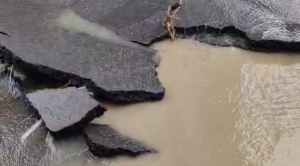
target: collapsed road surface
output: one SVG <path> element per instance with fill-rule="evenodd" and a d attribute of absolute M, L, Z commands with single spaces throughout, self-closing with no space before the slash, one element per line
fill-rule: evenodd
<path fill-rule="evenodd" d="M 47 142 L 47 132 L 44 126 L 40 125 L 33 131 L 29 131 L 38 121 L 38 116 L 25 98 L 20 89 L 18 85 L 13 78 L 6 74 L 1 73 L 0 78 L 0 147 L 0 166 L 18 166 L 16 165 L 32 166 L 42 165 L 49 166 L 60 166 L 60 155 L 53 150 L 55 149 L 51 146 L 51 142 Z M 22 138 L 24 139 L 22 142 Z"/>
<path fill-rule="evenodd" d="M 39 2 L 34 0 L 24 1 L 13 0 L 9 1 L 1 0 L 0 3 L 0 30 L 11 36 L 0 36 L 1 45 L 12 52 L 2 51 L 2 56 L 6 60 L 13 60 L 16 66 L 24 66 L 29 72 L 38 71 L 65 81 L 66 83 L 70 80 L 81 85 L 85 85 L 94 91 L 97 97 L 111 100 L 117 102 L 136 102 L 150 100 L 161 100 L 164 94 L 164 89 L 156 76 L 156 68 L 157 64 L 153 59 L 156 53 L 154 50 L 131 44 L 128 42 L 116 39 L 112 41 L 93 37 L 89 35 L 66 30 L 55 23 L 57 18 L 58 19 L 63 10 L 69 6 L 58 3 Z"/>
<path fill-rule="evenodd" d="M 91 123 L 86 126 L 85 131 L 85 138 L 89 147 L 90 151 L 96 156 L 101 157 L 112 157 L 120 155 L 126 155 L 135 157 L 136 156 L 147 153 L 154 152 L 155 152 L 155 150 L 147 148 L 139 142 L 127 137 L 120 134 L 116 131 L 107 125 L 95 124 Z"/>
<path fill-rule="evenodd" d="M 58 136 L 73 136 L 70 130 L 78 132 L 75 134 L 83 134 L 78 127 L 84 127 L 88 121 L 101 114 L 103 114 L 104 108 L 100 106 L 98 102 L 88 97 L 89 94 L 85 88 L 79 89 L 71 87 L 70 88 L 53 90 L 42 90 L 27 94 L 28 100 L 22 91 L 20 86 L 11 73 L 6 74 L 4 71 L 0 76 L 0 149 L 2 153 L 0 155 L 0 165 L 16 165 L 33 166 L 37 165 L 52 166 L 60 166 L 63 161 L 60 152 L 56 150 L 51 136 L 46 127 L 53 133 L 59 130 Z M 85 135 L 86 141 L 92 153 L 100 157 L 110 157 L 122 155 L 136 156 L 144 153 L 156 152 L 152 149 L 148 149 L 138 142 L 132 139 L 119 134 L 107 125 L 88 124 L 85 128 Z M 85 95 L 86 101 L 79 101 L 78 97 L 82 99 L 81 95 Z M 70 107 L 70 103 L 76 99 L 77 103 L 71 103 L 75 106 Z M 85 117 L 82 113 L 85 113 L 89 111 Z M 68 107 L 63 107 L 63 102 Z M 54 109 L 60 109 L 55 112 Z M 47 99 L 49 103 L 45 103 Z M 90 112 L 89 106 L 92 110 Z M 82 119 L 75 119 L 84 117 Z M 42 123 L 45 122 L 46 126 Z"/>
<path fill-rule="evenodd" d="M 300 33 L 300 22 L 299 1 L 295 0 L 286 1 L 276 0 L 223 0 L 190 0 L 183 5 L 178 14 L 178 22 L 177 26 L 181 28 L 181 32 L 183 36 L 194 37 L 198 40 L 212 44 L 223 45 L 232 45 L 248 49 L 275 51 L 285 50 L 288 51 L 299 51 Z"/>
<path fill-rule="evenodd" d="M 94 0 L 86 0 L 79 3 L 74 4 L 71 8 L 77 13 L 84 18 L 90 21 L 99 23 L 100 24 L 111 29 L 124 38 L 128 40 L 146 44 L 150 43 L 158 38 L 165 36 L 165 32 L 162 25 L 162 20 L 166 15 L 168 6 L 175 3 L 175 0 L 149 0 L 145 1 L 135 0 L 100 0 L 102 1 Z"/>
<path fill-rule="evenodd" d="M 230 46 L 231 45 L 241 47 L 246 49 L 267 50 L 299 50 L 300 34 L 300 11 L 299 13 L 300 3 L 296 0 L 292 0 L 287 2 L 279 0 L 258 0 L 254 1 L 250 0 L 183 0 L 182 6 L 176 15 L 177 19 L 177 32 L 181 38 L 191 38 L 211 44 L 216 45 Z M 110 28 L 126 39 L 145 44 L 149 44 L 166 34 L 161 25 L 162 21 L 166 15 L 166 11 L 169 5 L 179 2 L 175 0 L 150 0 L 146 1 L 130 0 L 106 0 L 102 1 L 94 0 L 87 0 L 73 4 L 72 9 L 84 18 L 91 21 L 99 23 Z"/>
<path fill-rule="evenodd" d="M 134 0 L 106 0 L 100 1 L 94 0 L 48 1 L 44 2 L 35 0 L 22 1 L 12 0 L 0 0 L 0 41 L 2 46 L 0 50 L 1 59 L 15 64 L 16 68 L 26 71 L 28 75 L 38 72 L 77 86 L 86 86 L 95 93 L 96 97 L 107 99 L 116 102 L 134 102 L 150 100 L 161 100 L 164 94 L 164 89 L 156 76 L 156 69 L 157 63 L 153 60 L 156 51 L 128 42 L 132 41 L 148 45 L 166 35 L 161 23 L 166 14 L 167 7 L 176 2 L 172 0 L 150 0 L 146 1 Z M 185 38 L 193 37 L 197 40 L 218 45 L 232 45 L 248 49 L 279 50 L 299 50 L 299 6 L 296 0 L 287 3 L 277 0 L 268 1 L 264 0 L 253 1 L 245 0 L 224 1 L 220 0 L 189 0 L 184 3 L 177 14 L 178 19 L 176 27 L 179 36 Z M 28 114 L 26 104 L 19 98 L 13 98 L 10 91 L 3 91 L 2 97 L 8 97 L 10 101 L 3 100 L 2 109 L 1 133 L 0 142 L 3 146 L 7 141 L 13 151 L 6 150 L 9 154 L 4 153 L 1 157 L 6 159 L 12 153 L 17 153 L 19 161 L 30 166 L 41 162 L 49 148 L 45 141 L 45 130 L 39 126 L 34 132 L 42 132 L 30 142 L 31 137 L 26 137 L 25 149 L 19 140 L 31 127 L 41 123 L 35 115 Z M 70 9 L 83 18 L 102 25 L 101 32 L 107 27 L 112 34 L 107 36 L 115 38 L 111 40 L 105 37 L 94 36 L 82 31 L 73 31 L 57 23 L 66 9 Z M 19 146 L 24 150 L 24 157 L 19 157 Z M 117 147 L 125 146 L 122 141 L 116 140 Z M 106 150 L 110 153 L 116 148 L 108 146 Z M 20 103 L 25 109 L 16 108 Z M 15 80 L 6 78 L 6 82 Z M 43 106 L 48 106 L 44 103 L 37 103 Z M 37 152 L 28 155 L 29 151 Z M 60 130 L 71 123 L 54 131 Z M 91 142 L 87 141 L 92 150 Z M 109 130 L 110 134 L 114 135 L 113 131 Z M 94 154 L 100 153 L 95 149 Z M 6 105 L 11 110 L 7 111 Z M 91 109 L 83 109 L 88 112 Z M 4 87 L 0 90 L 9 89 Z M 110 136 L 106 134 L 101 137 Z M 12 104 L 12 107 L 5 104 Z M 96 139 L 92 142 L 100 141 Z M 14 160 L 6 160 L 10 162 Z"/>
<path fill-rule="evenodd" d="M 65 9 L 70 9 L 84 19 L 100 24 L 109 29 L 114 33 L 125 39 L 145 44 L 149 44 L 157 39 L 166 35 L 161 23 L 165 16 L 168 6 L 177 2 L 173 0 L 153 0 L 145 1 L 127 0 L 101 1 L 93 0 L 81 1 L 77 0 L 67 1 L 39 2 L 35 0 L 20 2 L 16 0 L 7 1 L 0 0 L 0 18 L 1 16 L 0 31 L 5 34 L 0 36 L 1 44 L 14 54 L 4 54 L 6 58 L 23 61 L 20 62 L 30 64 L 33 70 L 39 71 L 51 76 L 60 78 L 66 82 L 70 80 L 81 85 L 86 84 L 98 97 L 120 102 L 131 102 L 162 99 L 164 90 L 156 76 L 155 66 L 157 65 L 152 59 L 156 51 L 130 44 L 121 39 L 111 40 L 95 38 L 87 34 L 73 32 L 59 26 L 55 23 Z M 210 0 L 191 0 L 184 1 L 177 15 L 178 19 L 176 27 L 179 36 L 185 38 L 193 37 L 197 40 L 206 42 L 210 44 L 227 46 L 232 45 L 248 49 L 277 51 L 278 50 L 299 50 L 299 12 L 296 7 L 300 5 L 295 0 L 287 3 L 278 0 L 266 1 L 262 0 L 256 1 L 246 1 L 238 0 L 232 1 Z"/>
<path fill-rule="evenodd" d="M 77 132 L 87 123 L 97 117 L 101 117 L 106 109 L 105 107 L 99 104 L 96 100 L 92 98 L 86 88 L 80 88 L 70 87 L 63 89 L 49 89 L 41 90 L 27 94 L 26 96 L 34 108 L 36 108 L 44 121 L 46 126 L 50 131 L 54 132 L 59 133 L 71 135 L 72 131 Z"/>

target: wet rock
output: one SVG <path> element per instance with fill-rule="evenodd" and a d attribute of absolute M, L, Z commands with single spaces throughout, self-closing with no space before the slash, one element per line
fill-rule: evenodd
<path fill-rule="evenodd" d="M 80 130 L 82 126 L 97 117 L 101 117 L 106 109 L 94 99 L 90 95 L 86 88 L 82 88 L 78 89 L 74 87 L 70 87 L 63 89 L 51 89 L 41 90 L 27 94 L 26 96 L 31 103 L 33 107 L 37 109 L 48 129 L 53 132 L 58 132 L 62 133 L 67 132 L 75 132 Z"/>
<path fill-rule="evenodd" d="M 137 102 L 151 100 L 159 100 L 163 98 L 164 94 L 164 89 L 156 76 L 156 63 L 152 60 L 156 53 L 154 50 L 130 44 L 126 41 L 118 40 L 108 40 L 101 38 L 97 38 L 86 34 L 73 32 L 60 27 L 56 22 L 65 8 L 73 7 L 76 3 L 69 6 L 56 0 L 52 5 L 34 0 L 24 1 L 10 0 L 12 1 L 0 0 L 0 17 L 1 19 L 0 30 L 10 35 L 10 37 L 0 37 L 1 44 L 12 52 L 2 50 L 2 57 L 6 60 L 14 62 L 18 66 L 23 66 L 23 70 L 27 70 L 29 73 L 40 72 L 64 81 L 65 82 L 72 81 L 72 83 L 80 86 L 84 85 L 93 90 L 98 97 L 117 102 Z"/>
<path fill-rule="evenodd" d="M 35 166 L 39 165 L 52 166 L 60 166 L 60 157 L 57 153 L 53 151 L 53 147 L 48 144 L 46 140 L 47 137 L 45 127 L 42 125 L 38 126 L 38 128 L 28 134 L 29 129 L 40 119 L 38 115 L 29 104 L 25 97 L 22 93 L 20 87 L 13 77 L 8 74 L 1 74 L 0 77 L 0 139 L 1 137 L 0 146 L 0 166 L 17 166 L 21 165 L 28 166 Z M 22 136 L 27 135 L 23 143 Z"/>
<path fill-rule="evenodd" d="M 113 129 L 107 125 L 94 124 L 90 124 L 86 126 L 85 131 L 85 137 L 90 150 L 95 156 L 102 157 L 112 157 L 120 155 L 124 155 L 135 156 L 147 153 L 154 152 L 156 152 L 154 150 L 150 149 L 147 148 L 137 141 L 119 134 Z"/>

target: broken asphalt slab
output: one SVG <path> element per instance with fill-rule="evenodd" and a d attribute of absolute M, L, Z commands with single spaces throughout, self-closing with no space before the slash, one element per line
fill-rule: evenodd
<path fill-rule="evenodd" d="M 27 94 L 26 95 L 33 107 L 37 109 L 47 128 L 51 131 L 57 135 L 68 135 L 74 132 L 78 133 L 82 129 L 84 125 L 92 120 L 97 117 L 100 117 L 105 112 L 106 108 L 93 99 L 90 94 L 86 88 L 81 88 L 70 87 L 63 89 L 50 89 L 40 90 Z"/>
<path fill-rule="evenodd" d="M 35 127 L 38 127 L 34 130 L 30 131 L 32 127 L 39 123 L 39 117 L 38 115 L 30 105 L 26 98 L 23 94 L 21 89 L 17 81 L 9 74 L 0 73 L 0 152 L 0 166 L 18 166 L 16 165 L 32 166 L 42 165 L 49 166 L 60 166 L 60 156 L 56 153 L 54 153 L 53 148 L 50 144 L 51 142 L 46 141 L 48 137 L 46 129 L 43 124 Z"/>
<path fill-rule="evenodd" d="M 96 124 L 90 123 L 92 124 L 88 124 L 85 128 L 85 138 L 90 151 L 96 156 L 101 157 L 115 157 L 121 155 L 125 155 L 134 157 L 140 155 L 153 152 L 157 152 L 155 150 L 147 148 L 139 142 L 128 137 L 122 135 L 107 125 L 100 124 Z"/>
<path fill-rule="evenodd" d="M 247 49 L 257 50 L 276 51 L 300 50 L 299 41 L 300 43 L 300 20 L 299 3 L 295 0 L 287 2 L 279 0 L 259 0 L 255 1 L 247 0 L 183 0 L 182 6 L 176 16 L 178 19 L 176 23 L 177 30 L 179 37 L 186 38 L 191 38 L 211 44 L 215 45 L 230 46 L 235 46 Z M 93 22 L 101 23 L 103 25 L 112 29 L 125 39 L 145 44 L 149 44 L 166 34 L 162 27 L 162 21 L 166 15 L 168 6 L 179 2 L 179 0 L 150 0 L 146 1 L 128 0 L 106 0 L 102 1 L 92 0 L 86 0 L 74 4 L 71 8 L 84 18 Z"/>
<path fill-rule="evenodd" d="M 156 63 L 153 59 L 156 53 L 154 50 L 138 46 L 134 46 L 127 41 L 119 40 L 109 40 L 93 37 L 87 34 L 73 32 L 65 29 L 56 24 L 56 21 L 68 6 L 64 4 L 54 2 L 50 4 L 31 0 L 22 2 L 15 0 L 8 1 L 0 0 L 0 30 L 10 35 L 10 37 L 0 37 L 0 42 L 7 50 L 3 48 L 0 54 L 5 60 L 9 60 L 19 66 L 23 66 L 23 70 L 28 70 L 29 73 L 40 72 L 67 82 L 70 80 L 79 86 L 85 85 L 94 92 L 97 97 L 110 100 L 116 102 L 137 102 L 162 99 L 164 95 L 164 90 L 156 75 Z"/>
<path fill-rule="evenodd" d="M 178 31 L 180 32 L 182 36 L 193 37 L 197 40 L 209 43 L 210 44 L 230 46 L 231 45 L 241 47 L 246 49 L 274 51 L 300 51 L 299 41 L 300 43 L 300 14 L 299 10 L 300 5 L 298 1 L 264 0 L 253 1 L 249 0 L 189 0 L 182 5 L 182 7 L 178 13 L 177 27 L 182 29 Z"/>
<path fill-rule="evenodd" d="M 128 40 L 133 41 L 144 44 L 149 44 L 161 37 L 166 36 L 166 33 L 162 25 L 162 21 L 166 15 L 168 7 L 176 2 L 175 0 L 149 0 L 145 1 L 137 0 L 100 0 L 102 1 L 94 0 L 86 0 L 73 5 L 71 8 L 78 14 L 82 17 L 90 21 L 99 23 L 104 26 L 109 28 L 116 32 L 119 35 Z"/>
<path fill-rule="evenodd" d="M 16 0 L 7 1 L 1 0 L 0 5 L 0 31 L 8 35 L 0 35 L 0 43 L 13 53 L 2 53 L 2 57 L 22 62 L 27 70 L 42 72 L 53 77 L 57 77 L 66 82 L 70 80 L 81 85 L 85 84 L 100 97 L 119 102 L 131 102 L 162 99 L 164 90 L 156 76 L 155 65 L 152 59 L 155 52 L 150 49 L 135 47 L 123 41 L 115 42 L 104 39 L 96 38 L 86 34 L 72 32 L 56 25 L 55 20 L 59 18 L 65 9 L 70 9 L 80 16 L 90 21 L 98 23 L 110 29 L 122 37 L 131 41 L 147 44 L 166 34 L 161 25 L 168 6 L 175 3 L 175 0 L 152 0 L 148 1 L 126 0 L 113 0 L 107 1 L 85 0 L 41 2 L 34 0 L 20 2 Z M 197 40 L 206 42 L 210 44 L 228 46 L 233 45 L 247 49 L 266 50 L 299 50 L 299 14 L 296 1 L 285 3 L 278 0 L 266 1 L 262 0 L 256 1 L 248 1 L 238 0 L 232 1 L 210 0 L 193 0 L 184 2 L 178 13 L 177 29 L 180 36 L 184 38 L 193 37 Z"/>
<path fill-rule="evenodd" d="M 262 0 L 255 1 L 247 0 L 235 0 L 231 1 L 227 0 L 191 0 L 183 4 L 178 14 L 178 27 L 186 28 L 203 25 L 221 29 L 232 26 L 241 31 L 245 32 L 248 37 L 255 41 L 264 40 L 277 40 L 287 42 L 299 42 L 300 40 L 299 22 L 299 17 L 300 13 L 298 9 L 300 6 L 297 1 L 289 1 L 289 3 L 278 0 L 268 0 L 270 1 Z"/>

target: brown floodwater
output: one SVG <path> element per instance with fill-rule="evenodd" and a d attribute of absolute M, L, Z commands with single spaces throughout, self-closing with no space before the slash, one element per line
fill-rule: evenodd
<path fill-rule="evenodd" d="M 208 45 L 191 40 L 177 40 L 173 42 L 167 41 L 155 44 L 153 48 L 157 49 L 161 57 L 161 62 L 157 72 L 162 83 L 166 88 L 166 94 L 164 99 L 158 102 L 137 104 L 126 106 L 111 106 L 104 116 L 93 121 L 97 123 L 105 123 L 109 124 L 121 133 L 143 142 L 150 147 L 157 149 L 159 153 L 142 156 L 134 159 L 121 157 L 117 159 L 85 162 L 85 165 L 138 166 L 197 166 L 201 165 L 210 166 L 298 166 L 300 162 L 300 127 L 300 55 L 258 53 L 246 51 L 230 47 L 217 47 Z M 77 160 L 70 160 L 69 165 L 76 165 L 82 159 Z"/>
<path fill-rule="evenodd" d="M 58 147 L 63 150 L 65 161 L 62 165 L 69 166 L 150 166 L 265 166 L 298 166 L 300 162 L 300 127 L 300 55 L 257 53 L 230 47 L 216 47 L 190 40 L 183 40 L 179 39 L 173 42 L 167 41 L 155 44 L 153 48 L 158 50 L 161 60 L 158 70 L 158 75 L 166 90 L 165 98 L 161 101 L 157 102 L 136 104 L 127 106 L 109 106 L 109 110 L 100 118 L 93 122 L 98 123 L 107 123 L 123 134 L 138 140 L 159 151 L 159 153 L 142 156 L 134 159 L 122 157 L 110 160 L 97 160 L 88 158 L 84 155 L 87 148 L 82 138 L 72 139 L 58 143 Z M 70 11 L 65 11 L 60 18 L 55 21 L 57 25 L 75 32 L 86 33 L 107 40 L 124 44 L 129 44 L 117 38 L 104 27 L 85 21 Z"/>

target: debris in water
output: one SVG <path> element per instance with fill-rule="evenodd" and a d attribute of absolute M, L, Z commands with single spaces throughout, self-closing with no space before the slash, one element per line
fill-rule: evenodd
<path fill-rule="evenodd" d="M 79 152 L 73 153 L 65 156 L 64 159 L 64 160 L 68 160 L 75 157 L 80 156 L 84 153 L 88 152 L 88 148 L 85 148 L 85 149 Z"/>
<path fill-rule="evenodd" d="M 67 88 L 70 84 L 71 86 L 72 81 L 71 78 L 67 83 L 60 87 L 58 88 L 62 89 Z"/>
<path fill-rule="evenodd" d="M 21 125 L 28 120 L 34 115 L 36 114 L 34 113 L 31 114 L 31 115 L 26 118 L 22 121 L 20 122 L 20 126 Z"/>
<path fill-rule="evenodd" d="M 56 153 L 56 148 L 53 142 L 54 140 L 53 136 L 49 133 L 51 132 L 47 132 L 47 135 L 45 141 L 52 152 Z"/>
<path fill-rule="evenodd" d="M 35 166 L 39 165 L 44 166 L 60 166 L 59 160 L 60 156 L 56 153 L 52 153 L 51 149 L 48 148 L 45 141 L 46 133 L 45 128 L 42 123 L 42 121 L 37 114 L 28 103 L 24 94 L 18 83 L 13 75 L 10 76 L 9 71 L 0 74 L 0 108 L 0 152 L 0 165 L 3 166 Z"/>
<path fill-rule="evenodd" d="M 182 0 L 179 1 L 179 2 L 173 5 L 168 7 L 167 14 L 163 21 L 163 23 L 162 23 L 164 28 L 169 35 L 172 40 L 174 40 L 176 36 L 175 24 L 175 20 L 177 20 L 177 19 L 176 15 L 180 8 L 182 4 Z"/>
<path fill-rule="evenodd" d="M 39 120 L 28 129 L 21 137 L 21 142 L 24 143 L 29 135 L 37 129 L 42 123 L 42 119 Z"/>
<path fill-rule="evenodd" d="M 155 150 L 147 148 L 139 142 L 127 137 L 120 134 L 116 131 L 107 125 L 97 124 L 88 124 L 85 129 L 85 138 L 90 150 L 95 156 L 102 157 L 114 157 L 120 155 L 125 155 L 134 157 L 143 154 L 147 153 L 156 152 Z"/>

